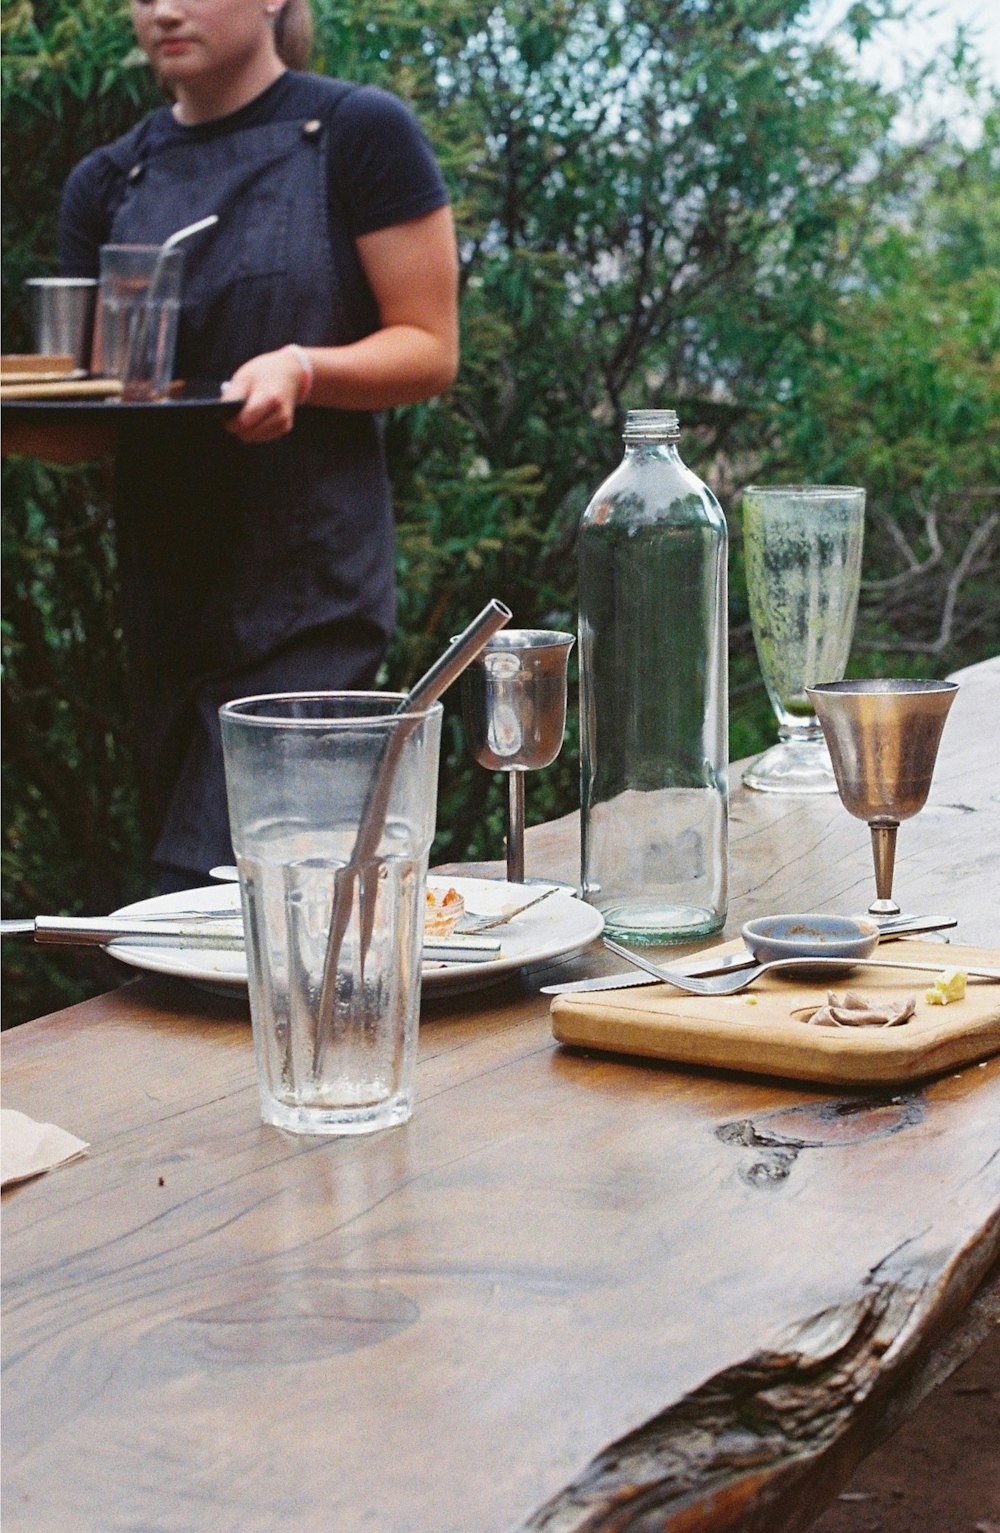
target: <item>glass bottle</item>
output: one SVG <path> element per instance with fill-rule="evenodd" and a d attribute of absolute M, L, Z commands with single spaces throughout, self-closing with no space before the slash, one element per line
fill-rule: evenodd
<path fill-rule="evenodd" d="M 727 529 L 724 514 L 712 493 L 683 463 L 677 451 L 678 417 L 670 410 L 632 410 L 626 415 L 624 460 L 599 489 L 584 514 L 579 536 L 579 627 L 581 764 L 582 886 L 583 897 L 603 912 L 608 934 L 634 944 L 683 942 L 715 931 L 725 923 L 728 890 L 727 803 L 728 728 Z"/>

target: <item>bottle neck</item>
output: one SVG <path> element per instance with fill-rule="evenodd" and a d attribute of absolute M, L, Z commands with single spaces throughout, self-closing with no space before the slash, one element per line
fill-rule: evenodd
<path fill-rule="evenodd" d="M 625 437 L 625 458 L 631 458 L 655 456 L 663 461 L 681 462 L 676 439 L 663 435 L 650 435 L 639 437 L 629 435 Z"/>

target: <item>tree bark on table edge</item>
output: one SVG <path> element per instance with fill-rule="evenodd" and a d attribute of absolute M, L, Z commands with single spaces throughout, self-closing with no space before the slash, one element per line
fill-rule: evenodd
<path fill-rule="evenodd" d="M 856 1300 L 807 1319 L 776 1346 L 711 1379 L 662 1414 L 600 1454 L 575 1481 L 522 1525 L 521 1533 L 775 1533 L 802 1533 L 817 1519 L 860 1462 L 902 1423 L 926 1394 L 956 1370 L 1000 1319 L 1000 1212 L 981 1237 L 937 1280 L 922 1281 L 918 1262 L 906 1287 L 872 1273 L 865 1292 Z M 914 1323 L 930 1310 L 935 1313 L 926 1325 Z M 867 1396 L 858 1412 L 857 1395 Z"/>

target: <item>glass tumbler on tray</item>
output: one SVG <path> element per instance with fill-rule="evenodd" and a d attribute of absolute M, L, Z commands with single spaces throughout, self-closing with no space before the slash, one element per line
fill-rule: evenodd
<path fill-rule="evenodd" d="M 158 400 L 166 396 L 173 374 L 178 329 L 184 250 L 150 245 L 103 245 L 100 252 L 101 269 L 98 310 L 102 374 L 122 381 L 124 400 L 135 402 Z"/>

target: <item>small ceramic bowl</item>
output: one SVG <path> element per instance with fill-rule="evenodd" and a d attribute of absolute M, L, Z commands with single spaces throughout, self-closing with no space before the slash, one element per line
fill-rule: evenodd
<path fill-rule="evenodd" d="M 879 930 L 875 923 L 863 919 L 825 914 L 787 914 L 761 918 L 747 923 L 742 927 L 742 936 L 748 948 L 759 961 L 800 957 L 865 958 L 875 952 L 879 939 Z"/>

